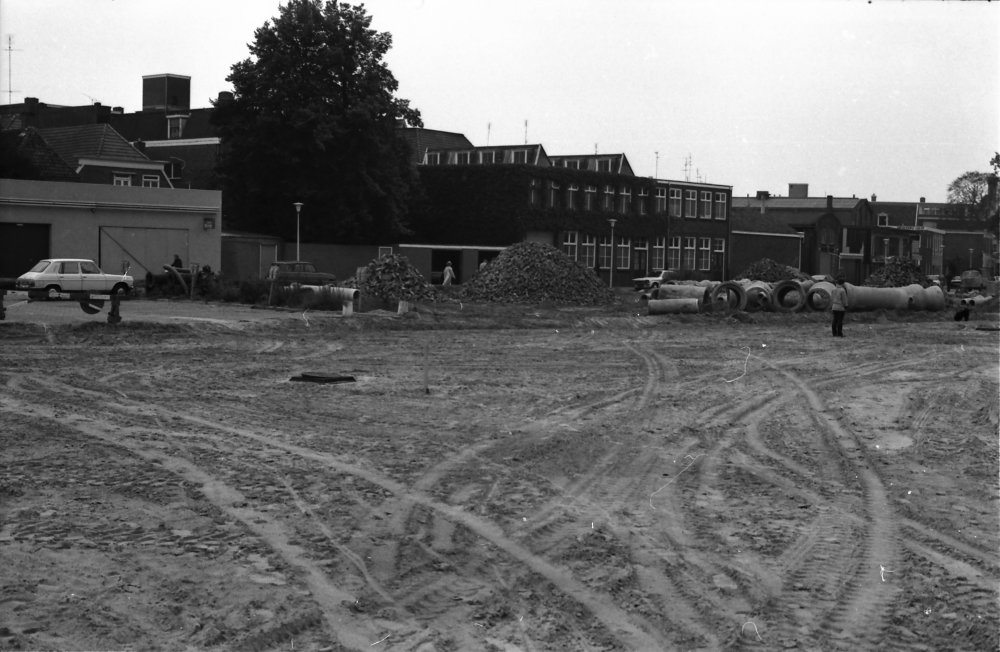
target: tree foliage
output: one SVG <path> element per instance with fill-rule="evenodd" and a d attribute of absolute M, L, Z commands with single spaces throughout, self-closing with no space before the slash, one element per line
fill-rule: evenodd
<path fill-rule="evenodd" d="M 0 178 L 31 180 L 42 180 L 41 172 L 30 158 L 20 148 L 22 136 L 20 132 L 13 130 L 0 132 Z"/>
<path fill-rule="evenodd" d="M 988 173 L 970 171 L 959 176 L 948 185 L 948 202 L 974 205 L 978 205 L 982 199 L 986 196 Z"/>
<path fill-rule="evenodd" d="M 250 58 L 234 64 L 227 79 L 233 86 L 233 99 L 216 101 L 212 119 L 221 139 L 221 153 L 216 169 L 227 198 L 227 223 L 242 229 L 260 231 L 294 239 L 296 219 L 293 202 L 303 202 L 301 225 L 303 241 L 349 243 L 384 241 L 406 233 L 406 207 L 419 186 L 410 162 L 410 146 L 397 135 L 396 121 L 401 119 L 411 126 L 422 126 L 419 113 L 407 101 L 393 96 L 399 85 L 383 60 L 392 43 L 391 35 L 370 29 L 371 18 L 362 6 L 318 0 L 291 0 L 279 8 L 279 15 L 256 30 Z"/>

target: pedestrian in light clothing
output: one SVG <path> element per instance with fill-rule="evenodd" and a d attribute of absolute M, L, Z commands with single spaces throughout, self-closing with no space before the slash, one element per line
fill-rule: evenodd
<path fill-rule="evenodd" d="M 832 308 L 833 314 L 832 331 L 833 337 L 843 337 L 843 323 L 845 312 L 849 304 L 848 297 L 843 277 L 835 280 L 836 285 L 831 293 Z"/>
<path fill-rule="evenodd" d="M 442 284 L 446 286 L 451 286 L 455 278 L 455 274 L 453 270 L 451 265 L 451 261 L 448 261 L 444 270 L 443 276 L 443 280 Z"/>

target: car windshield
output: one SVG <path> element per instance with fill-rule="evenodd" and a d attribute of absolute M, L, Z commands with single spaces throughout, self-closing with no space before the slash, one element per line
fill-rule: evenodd
<path fill-rule="evenodd" d="M 36 273 L 41 272 L 47 269 L 52 261 L 44 260 L 37 263 L 27 273 Z"/>

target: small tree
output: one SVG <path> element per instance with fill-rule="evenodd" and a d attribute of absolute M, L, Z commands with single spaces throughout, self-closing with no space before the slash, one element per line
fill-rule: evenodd
<path fill-rule="evenodd" d="M 948 203 L 968 204 L 977 206 L 987 193 L 987 185 L 988 173 L 970 171 L 959 176 L 948 185 Z"/>
<path fill-rule="evenodd" d="M 223 144 L 216 169 L 226 197 L 231 224 L 294 239 L 296 221 L 292 203 L 304 202 L 301 224 L 304 240 L 346 243 L 380 240 L 406 233 L 407 206 L 418 185 L 410 160 L 410 147 L 397 135 L 397 119 L 421 127 L 420 113 L 393 95 L 399 85 L 382 59 L 391 46 L 391 35 L 370 29 L 371 18 L 362 6 L 318 0 L 290 0 L 279 9 L 279 15 L 256 30 L 250 58 L 233 65 L 227 81 L 233 84 L 233 99 L 216 102 L 212 118 Z"/>

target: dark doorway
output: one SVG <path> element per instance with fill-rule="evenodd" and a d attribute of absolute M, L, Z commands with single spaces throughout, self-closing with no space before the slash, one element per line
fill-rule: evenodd
<path fill-rule="evenodd" d="M 0 225 L 0 278 L 15 278 L 27 272 L 39 261 L 50 257 L 50 224 L 27 224 L 5 223 Z"/>
<path fill-rule="evenodd" d="M 481 266 L 484 261 L 488 264 L 497 257 L 498 257 L 501 252 L 488 250 L 487 251 L 479 250 L 478 255 L 477 266 L 481 267 Z"/>
<path fill-rule="evenodd" d="M 453 281 L 454 284 L 459 284 L 464 279 L 461 267 L 462 257 L 462 251 L 458 250 L 432 250 L 431 258 L 432 276 L 431 280 L 432 284 L 440 285 L 443 281 L 443 273 L 445 267 L 449 261 L 456 277 Z"/>

